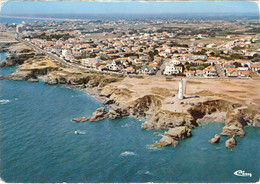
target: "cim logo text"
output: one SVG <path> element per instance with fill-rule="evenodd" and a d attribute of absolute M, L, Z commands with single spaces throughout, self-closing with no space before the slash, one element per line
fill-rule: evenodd
<path fill-rule="evenodd" d="M 252 177 L 252 174 L 250 173 L 245 173 L 245 171 L 239 170 L 235 171 L 234 174 L 238 176 L 247 177 L 247 176 Z"/>

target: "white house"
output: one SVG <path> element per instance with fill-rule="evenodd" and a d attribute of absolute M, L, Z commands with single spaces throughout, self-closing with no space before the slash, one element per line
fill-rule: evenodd
<path fill-rule="evenodd" d="M 211 65 L 209 66 L 203 70 L 203 73 L 204 77 L 216 77 L 217 76 L 217 72 L 214 66 Z"/>
<path fill-rule="evenodd" d="M 169 61 L 170 66 L 171 65 L 179 65 L 181 63 L 179 59 L 175 58 Z"/>
<path fill-rule="evenodd" d="M 101 60 L 98 58 L 85 58 L 87 59 L 82 59 L 81 62 L 82 65 L 86 67 L 91 67 L 93 62 L 95 62 L 99 63 Z"/>
<path fill-rule="evenodd" d="M 183 69 L 182 71 L 182 66 L 168 65 L 165 67 L 164 74 L 165 75 L 170 75 L 182 73 Z"/>
<path fill-rule="evenodd" d="M 71 55 L 72 54 L 71 50 L 64 49 L 63 51 L 62 49 L 62 56 L 64 56 L 64 57 L 68 55 Z"/>

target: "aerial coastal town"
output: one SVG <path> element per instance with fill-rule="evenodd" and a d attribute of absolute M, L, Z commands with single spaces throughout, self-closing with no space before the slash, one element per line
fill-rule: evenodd
<path fill-rule="evenodd" d="M 237 20 L 232 21 L 218 20 L 167 20 L 145 19 L 143 20 L 94 20 L 62 21 L 45 21 L 23 22 L 20 24 L 1 24 L 1 30 L 12 32 L 16 32 L 17 38 L 36 49 L 59 61 L 83 68 L 94 71 L 108 73 L 115 73 L 123 75 L 141 75 L 172 76 L 195 78 L 258 78 L 260 75 L 260 44 L 259 23 L 252 21 L 245 22 Z M 9 57 L 15 57 L 17 53 L 9 53 Z M 28 49 L 23 52 L 30 52 Z"/>
<path fill-rule="evenodd" d="M 258 20 L 229 20 L 177 19 L 109 20 L 104 19 L 100 20 L 46 21 L 23 22 L 19 24 L 1 24 L 0 38 L 13 39 L 13 44 L 0 47 L 8 53 L 8 58 L 0 63 L 0 67 L 19 66 L 17 72 L 4 76 L 0 76 L 0 80 L 10 80 L 34 82 L 42 81 L 48 85 L 63 84 L 69 87 L 82 89 L 109 107 L 109 112 L 104 108 L 99 108 L 89 117 L 72 117 L 72 122 L 99 121 L 108 118 L 112 120 L 128 116 L 147 120 L 141 124 L 141 128 L 146 130 L 159 129 L 169 129 L 159 141 L 151 147 L 177 146 L 179 141 L 192 136 L 191 129 L 198 127 L 201 122 L 226 122 L 220 135 L 232 137 L 226 141 L 226 147 L 233 149 L 237 144 L 235 136 L 243 137 L 246 135 L 243 128 L 247 126 L 260 127 L 259 103 L 260 55 L 260 26 Z M 209 142 L 213 144 L 219 143 L 220 137 L 217 133 Z"/>
<path fill-rule="evenodd" d="M 1 156 L 0 181 L 10 183 L 175 183 L 225 183 L 258 182 L 260 177 L 260 146 L 259 142 L 260 130 L 260 0 L 219 0 L 213 1 L 205 0 L 76 0 L 0 0 L 0 107 L 1 143 L 0 150 Z"/>

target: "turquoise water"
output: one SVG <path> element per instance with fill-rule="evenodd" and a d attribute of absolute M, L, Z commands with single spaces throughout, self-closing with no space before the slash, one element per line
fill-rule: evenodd
<path fill-rule="evenodd" d="M 0 98 L 1 146 L 0 150 L 1 156 L 1 178 L 7 182 L 255 182 L 259 180 L 260 173 L 259 152 L 259 143 L 260 129 L 255 129 L 251 127 L 245 127 L 246 137 L 238 139 L 238 146 L 232 150 L 227 149 L 224 144 L 227 139 L 222 137 L 219 145 L 213 145 L 207 142 L 216 134 L 221 132 L 224 123 L 206 123 L 192 131 L 193 137 L 180 142 L 176 148 L 168 147 L 161 149 L 151 149 L 147 146 L 160 140 L 161 136 L 152 134 L 159 131 L 146 131 L 141 129 L 141 121 L 131 117 L 127 117 L 117 120 L 108 119 L 98 122 L 75 123 L 70 120 L 76 117 L 89 116 L 99 107 L 104 106 L 92 97 L 80 90 L 67 88 L 60 85 L 49 86 L 42 83 L 31 83 L 24 81 L 0 81 Z M 248 173 L 252 173 L 252 177 L 240 177 L 233 174 L 237 170 L 244 170 Z M 0 75 L 14 72 L 17 68 L 0 68 Z M 73 134 L 78 129 L 86 134 L 78 135 Z"/>

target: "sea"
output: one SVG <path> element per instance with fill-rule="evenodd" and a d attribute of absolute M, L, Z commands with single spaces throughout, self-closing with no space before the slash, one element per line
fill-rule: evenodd
<path fill-rule="evenodd" d="M 72 89 L 62 85 L 47 85 L 42 82 L 32 83 L 25 81 L 12 81 L 0 80 L 0 176 L 3 181 L 14 183 L 53 183 L 57 182 L 90 183 L 120 183 L 124 182 L 139 183 L 147 182 L 164 183 L 171 183 L 196 182 L 201 183 L 216 182 L 220 183 L 225 182 L 234 183 L 257 182 L 260 176 L 260 146 L 259 142 L 260 130 L 249 126 L 244 128 L 246 136 L 242 138 L 237 137 L 238 145 L 233 149 L 226 149 L 225 142 L 229 137 L 221 137 L 220 144 L 211 144 L 207 141 L 216 134 L 220 134 L 224 125 L 224 122 L 213 122 L 203 123 L 198 127 L 192 130 L 192 137 L 179 142 L 177 147 L 154 148 L 150 146 L 160 140 L 165 130 L 141 130 L 141 124 L 145 121 L 130 117 L 125 117 L 121 119 L 113 120 L 106 119 L 99 122 L 84 122 L 78 123 L 72 122 L 73 118 L 91 115 L 98 107 L 107 107 L 85 92 L 79 89 Z M 16 71 L 17 67 L 0 68 L 0 75 L 4 76 Z M 238 176 L 233 173 L 239 170 L 252 174 L 250 176 Z M 6 53 L 1 53 L 1 60 L 6 59 Z M 21 19 L 8 19 L 14 22 Z M 75 135 L 75 130 L 81 133 Z M 160 133 L 155 136 L 155 132 Z"/>

